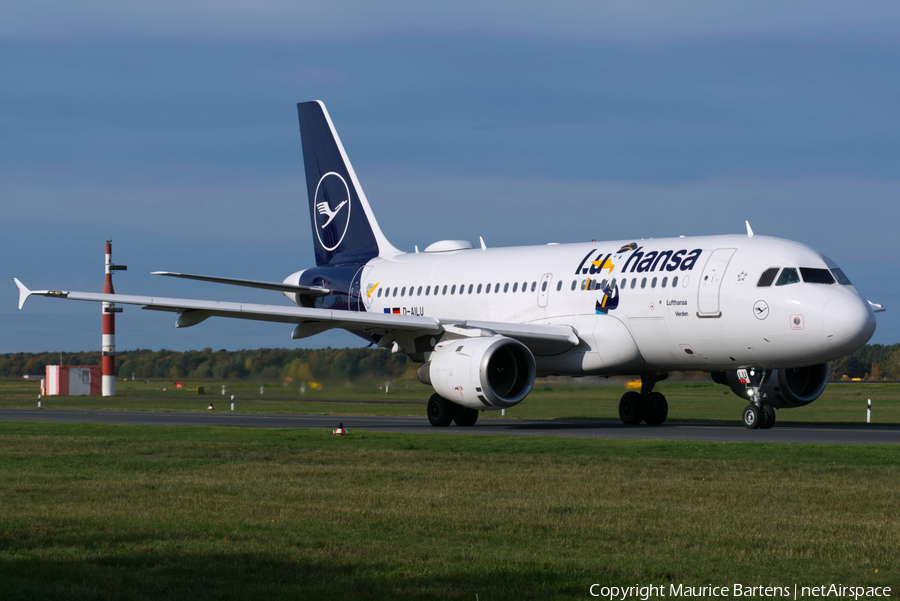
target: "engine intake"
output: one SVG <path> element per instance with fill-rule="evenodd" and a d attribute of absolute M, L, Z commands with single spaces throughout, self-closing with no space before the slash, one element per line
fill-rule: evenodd
<path fill-rule="evenodd" d="M 480 410 L 506 408 L 513 406 L 525 398 L 532 388 L 536 373 L 535 361 L 531 352 L 524 344 L 513 339 L 501 336 L 452 340 L 444 343 L 435 349 L 430 362 L 421 366 L 418 373 L 420 380 L 432 386 L 439 395 L 460 405 Z"/>
<path fill-rule="evenodd" d="M 823 364 L 798 368 L 777 369 L 771 372 L 767 380 L 760 387 L 760 391 L 763 395 L 762 404 L 783 408 L 798 407 L 806 405 L 817 399 L 825 389 L 829 374 L 828 362 Z M 740 382 L 735 371 L 712 373 L 713 380 L 719 383 L 728 385 L 735 394 L 745 399 L 748 399 L 748 387 Z"/>

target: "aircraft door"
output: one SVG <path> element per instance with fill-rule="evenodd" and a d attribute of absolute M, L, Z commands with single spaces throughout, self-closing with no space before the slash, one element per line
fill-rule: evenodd
<path fill-rule="evenodd" d="M 552 274 L 543 274 L 541 279 L 538 283 L 538 288 L 537 292 L 538 294 L 537 301 L 539 307 L 546 307 L 548 303 L 548 299 L 550 291 L 550 285 L 552 281 Z"/>
<path fill-rule="evenodd" d="M 721 317 L 719 294 L 724 274 L 732 256 L 736 249 L 728 248 L 726 249 L 716 249 L 710 256 L 701 274 L 698 292 L 698 317 Z"/>
<path fill-rule="evenodd" d="M 364 293 L 361 289 L 361 277 L 364 267 L 360 267 L 352 278 L 348 292 L 348 307 L 352 310 L 366 312 Z"/>

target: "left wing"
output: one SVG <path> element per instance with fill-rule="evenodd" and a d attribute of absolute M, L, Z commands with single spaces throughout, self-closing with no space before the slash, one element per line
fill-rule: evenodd
<path fill-rule="evenodd" d="M 436 319 L 430 317 L 402 316 L 298 307 L 170 298 L 98 293 L 45 290 L 31 292 L 18 279 L 14 280 L 19 289 L 19 309 L 23 306 L 26 299 L 33 295 L 84 301 L 139 305 L 146 309 L 180 313 L 175 327 L 188 327 L 214 316 L 286 323 L 301 323 L 309 321 L 333 322 L 333 326 L 359 330 L 375 330 L 381 328 L 396 330 L 422 330 L 434 334 L 443 331 Z"/>
<path fill-rule="evenodd" d="M 157 275 L 202 281 L 247 287 L 263 289 L 286 292 L 292 292 L 314 297 L 327 295 L 332 291 L 324 287 L 295 285 L 283 283 L 220 277 L 159 271 L 160 272 L 151 272 L 152 275 Z"/>
<path fill-rule="evenodd" d="M 334 328 L 381 335 L 389 344 L 399 337 L 407 339 L 411 336 L 436 336 L 450 330 L 461 336 L 501 335 L 519 340 L 539 356 L 564 352 L 580 342 L 571 326 L 542 324 L 521 324 L 497 322 L 481 322 L 453 319 L 440 319 L 433 317 L 374 313 L 299 307 L 156 297 L 54 290 L 31 291 L 18 280 L 13 278 L 19 290 L 19 308 L 21 309 L 28 297 L 34 295 L 73 300 L 138 305 L 145 309 L 178 313 L 175 327 L 191 327 L 213 316 L 296 324 L 292 338 L 302 338 Z"/>

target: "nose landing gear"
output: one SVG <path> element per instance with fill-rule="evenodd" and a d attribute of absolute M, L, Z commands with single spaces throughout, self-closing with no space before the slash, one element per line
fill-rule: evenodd
<path fill-rule="evenodd" d="M 667 399 L 660 393 L 651 391 L 655 384 L 667 378 L 669 374 L 643 373 L 641 377 L 641 392 L 628 391 L 621 397 L 619 405 L 619 413 L 621 421 L 628 425 L 636 425 L 644 422 L 649 425 L 659 425 L 665 422 L 668 412 Z"/>
<path fill-rule="evenodd" d="M 763 404 L 763 399 L 764 395 L 760 393 L 760 387 L 762 383 L 766 381 L 767 372 L 763 370 L 750 370 L 749 376 L 745 370 L 738 370 L 738 375 L 743 383 L 745 379 L 751 394 L 751 403 L 744 410 L 742 416 L 745 427 L 749 429 L 768 429 L 772 428 L 776 421 L 775 410 L 771 405 Z"/>

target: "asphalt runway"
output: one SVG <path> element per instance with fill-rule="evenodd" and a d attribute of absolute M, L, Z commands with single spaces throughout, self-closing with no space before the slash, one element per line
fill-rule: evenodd
<path fill-rule="evenodd" d="M 657 426 L 627 426 L 617 421 L 571 420 L 536 420 L 481 417 L 474 427 L 462 428 L 454 425 L 444 428 L 431 427 L 426 417 L 353 416 L 346 415 L 253 414 L 213 411 L 206 413 L 176 412 L 105 411 L 34 409 L 0 409 L 0 421 L 30 421 L 175 426 L 209 426 L 335 429 L 341 422 L 351 433 L 355 429 L 377 432 L 404 433 L 542 435 L 620 439 L 656 439 L 725 442 L 764 442 L 854 444 L 900 443 L 900 426 L 861 425 L 855 426 L 777 424 L 771 430 L 748 430 L 739 423 L 691 423 L 675 422 Z"/>

